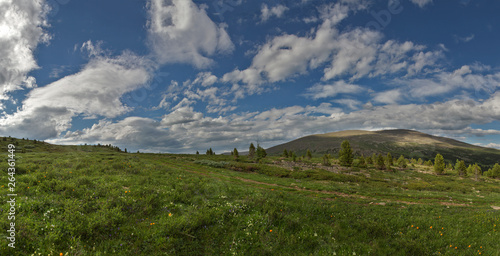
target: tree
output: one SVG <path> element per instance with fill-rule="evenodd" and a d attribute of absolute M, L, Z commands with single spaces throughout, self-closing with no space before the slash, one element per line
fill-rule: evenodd
<path fill-rule="evenodd" d="M 339 153 L 339 159 L 340 165 L 345 166 L 351 166 L 353 161 L 353 155 L 352 150 L 350 146 L 349 141 L 345 140 L 346 141 L 343 141 L 341 145 L 341 149 Z"/>
<path fill-rule="evenodd" d="M 260 145 L 258 145 L 257 148 L 256 153 L 257 157 L 257 161 L 258 160 L 265 158 L 267 155 L 267 154 L 264 148 L 260 147 Z"/>
<path fill-rule="evenodd" d="M 459 176 L 464 176 L 466 173 L 466 169 L 467 169 L 464 161 L 462 160 L 458 160 L 458 158 L 455 166 L 455 170 Z"/>
<path fill-rule="evenodd" d="M 481 173 L 481 168 L 477 163 L 473 165 L 469 165 L 468 169 L 467 167 L 467 172 L 468 176 L 471 175 L 471 176 L 474 175 L 477 182 L 479 180 L 479 176 L 480 176 L 482 172 Z"/>
<path fill-rule="evenodd" d="M 283 157 L 288 158 L 289 156 L 288 151 L 285 149 L 284 148 Z"/>
<path fill-rule="evenodd" d="M 256 149 L 253 143 L 251 143 L 249 149 L 249 153 L 248 155 L 249 159 L 253 159 L 255 156 Z"/>
<path fill-rule="evenodd" d="M 500 165 L 497 163 L 496 163 L 493 168 L 488 170 L 486 173 L 487 176 L 491 178 L 499 178 L 500 176 Z"/>
<path fill-rule="evenodd" d="M 312 156 L 311 151 L 308 149 L 307 148 L 306 156 L 308 160 L 311 160 Z"/>
<path fill-rule="evenodd" d="M 418 166 L 419 165 L 422 165 L 423 163 L 422 157 L 421 159 L 420 157 L 417 161 Z"/>
<path fill-rule="evenodd" d="M 196 155 L 199 155 L 199 151 L 196 151 Z"/>
<path fill-rule="evenodd" d="M 124 152 L 125 153 L 127 153 L 127 149 L 125 147 Z"/>
<path fill-rule="evenodd" d="M 407 168 L 407 164 L 406 160 L 403 155 L 400 155 L 400 156 L 397 161 L 397 165 L 401 168 Z"/>
<path fill-rule="evenodd" d="M 389 152 L 386 157 L 386 165 L 389 167 L 394 165 L 393 159 L 391 154 L 389 153 L 391 152 Z"/>
<path fill-rule="evenodd" d="M 233 152 L 233 156 L 236 161 L 238 160 L 239 156 L 239 154 L 236 148 L 234 148 Z"/>
<path fill-rule="evenodd" d="M 373 164 L 373 158 L 369 156 L 365 158 L 366 164 Z"/>
<path fill-rule="evenodd" d="M 330 159 L 329 161 L 329 157 L 326 153 L 323 157 L 323 165 L 326 166 L 331 166 Z"/>
<path fill-rule="evenodd" d="M 359 159 L 358 167 L 362 168 L 366 168 L 367 166 L 366 160 L 365 160 L 364 156 L 360 156 Z"/>
<path fill-rule="evenodd" d="M 385 169 L 385 163 L 384 158 L 380 153 L 377 157 L 376 164 L 375 164 L 377 169 L 381 170 Z"/>
<path fill-rule="evenodd" d="M 445 168 L 445 164 L 443 156 L 441 154 L 437 154 L 435 158 L 434 165 L 434 172 L 439 175 L 444 173 Z"/>
<path fill-rule="evenodd" d="M 293 162 L 296 162 L 296 156 L 294 152 L 291 152 L 291 157 Z"/>

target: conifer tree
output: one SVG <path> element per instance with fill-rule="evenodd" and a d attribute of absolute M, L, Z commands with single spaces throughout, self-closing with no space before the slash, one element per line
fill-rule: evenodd
<path fill-rule="evenodd" d="M 435 158 L 434 165 L 434 172 L 439 175 L 444 173 L 445 168 L 445 164 L 443 156 L 441 154 L 437 154 Z"/>
<path fill-rule="evenodd" d="M 267 155 L 267 154 L 264 148 L 263 148 L 259 145 L 258 144 L 256 152 L 257 158 L 257 160 L 260 160 L 266 157 Z"/>
<path fill-rule="evenodd" d="M 283 157 L 288 158 L 289 156 L 288 151 L 285 149 L 284 148 Z"/>
<path fill-rule="evenodd" d="M 308 160 L 311 160 L 312 156 L 311 151 L 308 149 L 307 148 L 306 156 Z"/>
<path fill-rule="evenodd" d="M 341 145 L 341 149 L 339 153 L 339 161 L 342 166 L 351 166 L 353 161 L 353 156 L 352 149 L 351 149 L 349 141 L 345 140 L 346 141 L 343 141 Z"/>
<path fill-rule="evenodd" d="M 381 170 L 385 169 L 385 163 L 384 158 L 380 153 L 377 157 L 376 164 L 377 169 Z"/>
<path fill-rule="evenodd" d="M 256 149 L 253 143 L 251 143 L 249 148 L 249 152 L 248 157 L 249 155 L 249 159 L 253 159 L 255 157 L 255 153 Z"/>
<path fill-rule="evenodd" d="M 466 167 L 465 162 L 462 160 L 458 160 L 458 158 L 455 166 L 455 170 L 459 176 L 464 176 L 466 173 L 467 168 Z"/>
<path fill-rule="evenodd" d="M 238 160 L 239 156 L 239 154 L 236 148 L 234 148 L 233 152 L 233 156 L 236 161 Z"/>

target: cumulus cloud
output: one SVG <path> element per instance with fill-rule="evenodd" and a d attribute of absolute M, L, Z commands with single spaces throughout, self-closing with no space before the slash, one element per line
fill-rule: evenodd
<path fill-rule="evenodd" d="M 149 0 L 149 9 L 148 36 L 149 44 L 154 56 L 160 64 L 173 63 L 185 63 L 190 64 L 198 68 L 206 68 L 214 63 L 213 59 L 209 58 L 217 54 L 226 54 L 233 51 L 234 45 L 226 31 L 225 24 L 216 25 L 208 16 L 205 10 L 205 5 L 198 6 L 190 0 L 173 0 L 169 1 L 157 0 Z"/>
<path fill-rule="evenodd" d="M 387 91 L 377 93 L 373 99 L 373 101 L 381 103 L 390 104 L 396 104 L 401 101 L 402 95 L 401 91 L 398 89 L 395 89 Z"/>
<path fill-rule="evenodd" d="M 284 14 L 284 12 L 288 10 L 289 8 L 283 5 L 279 5 L 269 8 L 267 4 L 262 4 L 261 9 L 261 22 L 265 22 L 270 18 L 273 16 L 275 16 L 279 18 Z"/>
<path fill-rule="evenodd" d="M 394 83 L 401 85 L 406 86 L 411 96 L 422 98 L 447 94 L 461 89 L 463 90 L 474 91 L 475 95 L 492 95 L 500 86 L 500 72 L 487 72 L 489 68 L 479 65 L 465 65 L 458 69 L 453 71 L 443 71 L 437 72 L 430 77 L 426 78 L 394 79 Z"/>
<path fill-rule="evenodd" d="M 220 81 L 236 84 L 243 83 L 246 87 L 247 93 L 251 94 L 259 91 L 262 84 L 267 82 L 272 83 L 286 80 L 299 75 L 303 75 L 318 68 L 323 68 L 323 80 L 328 80 L 348 77 L 352 81 L 365 77 L 374 77 L 399 73 L 404 76 L 412 76 L 422 73 L 428 73 L 427 69 L 438 65 L 438 61 L 443 57 L 441 50 L 435 51 L 425 51 L 426 47 L 409 42 L 402 43 L 392 40 L 382 42 L 383 36 L 379 31 L 375 31 L 365 28 L 356 28 L 340 32 L 336 26 L 351 13 L 363 6 L 343 3 L 328 5 L 321 9 L 322 24 L 309 35 L 301 36 L 286 34 L 276 36 L 260 46 L 249 67 L 243 70 L 237 69 L 224 75 Z"/>
<path fill-rule="evenodd" d="M 44 29 L 49 26 L 47 20 L 48 7 L 43 0 L 34 1 L 30 0 L 0 0 L 0 88 L 1 92 L 0 99 L 8 99 L 5 93 L 11 91 L 23 88 L 31 88 L 36 87 L 36 82 L 33 76 L 29 76 L 29 72 L 39 68 L 34 57 L 34 51 L 40 43 L 46 43 L 50 40 L 50 36 Z"/>
<path fill-rule="evenodd" d="M 440 103 L 426 104 L 389 105 L 367 108 L 347 113 L 338 108 L 334 108 L 330 103 L 323 103 L 318 106 L 292 106 L 284 108 L 274 108 L 260 112 L 247 112 L 225 116 L 209 117 L 188 105 L 179 107 L 167 114 L 159 121 L 147 118 L 128 118 L 117 122 L 103 121 L 91 128 L 67 134 L 63 137 L 52 141 L 68 143 L 99 141 L 115 141 L 123 145 L 133 145 L 134 150 L 150 147 L 152 151 L 193 153 L 197 150 L 204 150 L 210 147 L 219 152 L 233 149 L 234 147 L 245 148 L 252 142 L 259 141 L 265 148 L 309 134 L 330 132 L 335 130 L 356 129 L 376 130 L 390 127 L 395 128 L 415 129 L 420 131 L 451 136 L 462 135 L 477 135 L 499 134 L 500 130 L 491 130 L 471 129 L 470 124 L 482 124 L 489 123 L 500 118 L 500 93 L 496 93 L 489 99 L 481 103 L 470 100 L 452 100 Z M 145 142 L 139 142 L 139 137 Z"/>
<path fill-rule="evenodd" d="M 130 108 L 122 104 L 120 100 L 121 96 L 146 84 L 150 79 L 151 71 L 147 68 L 152 65 L 145 59 L 130 53 L 126 52 L 116 58 L 100 57 L 94 58 L 78 73 L 64 77 L 46 86 L 34 89 L 28 93 L 27 97 L 23 102 L 22 108 L 10 115 L 5 115 L 0 121 L 0 131 L 7 133 L 24 133 L 24 137 L 34 134 L 39 134 L 41 140 L 58 135 L 70 128 L 72 118 L 78 115 L 88 118 L 94 118 L 101 116 L 111 118 L 116 117 L 131 110 Z M 38 125 L 33 125 L 35 119 Z M 45 132 L 36 130 L 47 130 Z M 32 126 L 26 125 L 29 122 Z M 43 111 L 43 115 L 39 114 Z"/>

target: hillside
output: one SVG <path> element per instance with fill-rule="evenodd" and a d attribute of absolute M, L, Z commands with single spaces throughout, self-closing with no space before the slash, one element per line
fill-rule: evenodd
<path fill-rule="evenodd" d="M 337 156 L 342 141 L 348 140 L 356 154 L 368 156 L 374 153 L 386 154 L 389 152 L 396 157 L 402 154 L 408 158 L 421 158 L 425 160 L 433 159 L 437 153 L 442 154 L 449 163 L 454 163 L 457 159 L 461 159 L 469 163 L 478 163 L 483 166 L 489 166 L 500 161 L 500 150 L 476 146 L 448 138 L 434 136 L 416 131 L 414 130 L 394 130 L 370 131 L 353 130 L 313 135 L 308 136 L 267 149 L 268 154 L 275 155 L 281 154 L 285 149 L 293 151 L 299 155 L 304 155 L 308 148 L 314 155 L 331 154 Z"/>

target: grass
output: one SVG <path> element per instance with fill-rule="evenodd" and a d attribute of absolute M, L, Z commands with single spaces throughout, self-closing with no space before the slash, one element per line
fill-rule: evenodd
<path fill-rule="evenodd" d="M 500 255 L 499 235 L 500 213 L 490 206 L 500 206 L 500 181 L 484 178 L 477 182 L 470 178 L 461 178 L 451 173 L 439 176 L 426 172 L 423 166 L 390 172 L 376 170 L 371 167 L 364 169 L 346 169 L 333 172 L 314 164 L 321 159 L 313 159 L 309 165 L 291 167 L 275 158 L 264 159 L 261 164 L 253 163 L 242 157 L 236 162 L 229 156 L 146 154 L 128 154 L 102 150 L 93 152 L 87 151 L 55 150 L 50 153 L 40 151 L 17 154 L 16 192 L 18 208 L 16 212 L 16 249 L 9 248 L 7 239 L 0 239 L 0 255 L 157 255 L 480 255 Z M 7 218 L 7 174 L 0 176 L 1 208 L 0 227 L 7 231 L 10 222 Z"/>

